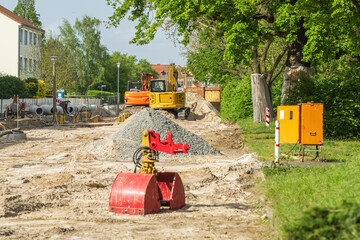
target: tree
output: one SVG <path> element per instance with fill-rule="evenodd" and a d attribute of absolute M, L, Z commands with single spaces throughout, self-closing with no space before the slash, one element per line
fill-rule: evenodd
<path fill-rule="evenodd" d="M 74 26 L 73 26 L 66 20 L 64 20 L 63 25 L 59 28 L 60 32 L 59 39 L 65 48 L 70 54 L 74 60 L 74 63 L 78 78 L 78 81 L 75 87 L 76 91 L 81 93 L 85 93 L 88 87 L 97 80 L 101 80 L 104 76 L 104 70 L 102 66 L 108 57 L 107 48 L 101 44 L 101 34 L 99 30 L 100 20 L 85 15 L 82 20 L 76 19 Z"/>
<path fill-rule="evenodd" d="M 16 7 L 13 12 L 22 17 L 33 23 L 37 26 L 41 27 L 42 25 L 41 21 L 39 19 L 38 14 L 36 14 L 35 5 L 35 0 L 18 0 L 18 3 Z"/>
<path fill-rule="evenodd" d="M 48 93 L 52 94 L 53 84 L 53 64 L 51 60 L 51 56 L 57 56 L 56 66 L 57 84 L 57 89 L 67 89 L 72 90 L 76 89 L 78 82 L 79 78 L 76 71 L 75 67 L 73 63 L 75 62 L 74 55 L 60 42 L 59 38 L 51 35 L 45 40 L 41 50 L 41 78 L 44 82 Z"/>
<path fill-rule="evenodd" d="M 121 63 L 119 70 L 119 87 L 120 91 L 126 91 L 127 87 L 127 81 L 140 81 L 140 76 L 141 72 L 147 72 L 152 73 L 156 78 L 158 74 L 156 71 L 151 68 L 151 64 L 147 60 L 143 59 L 137 60 L 136 56 L 130 56 L 126 54 L 122 54 L 119 52 L 113 52 L 110 57 L 106 62 L 104 66 L 106 70 L 104 75 L 104 79 L 111 84 L 110 91 L 117 92 L 117 75 L 118 71 L 117 67 L 117 63 Z"/>
<path fill-rule="evenodd" d="M 23 98 L 27 96 L 27 92 L 25 86 L 25 82 L 16 77 L 7 75 L 7 76 L 0 77 L 0 99 L 7 99 L 12 98 L 16 95 L 18 95 Z"/>
<path fill-rule="evenodd" d="M 225 44 L 223 59 L 228 61 L 228 65 L 233 67 L 239 65 L 251 67 L 253 72 L 261 76 L 258 80 L 263 90 L 259 96 L 269 96 L 260 102 L 262 108 L 266 106 L 272 109 L 271 90 L 273 82 L 287 63 L 290 67 L 300 65 L 310 65 L 337 57 L 349 55 L 359 55 L 360 51 L 359 44 L 359 31 L 360 19 L 357 13 L 356 1 L 332 0 L 324 2 L 316 0 L 304 1 L 291 0 L 283 1 L 258 1 L 242 0 L 221 2 L 213 0 L 207 1 L 199 1 L 181 0 L 177 1 L 141 0 L 134 1 L 126 0 L 122 3 L 116 0 L 106 0 L 115 10 L 113 15 L 109 17 L 110 23 L 116 27 L 129 11 L 130 13 L 129 20 L 138 20 L 137 31 L 131 42 L 144 45 L 154 38 L 157 30 L 169 19 L 175 24 L 178 35 L 183 37 L 182 43 L 188 44 L 191 35 L 195 32 L 204 29 L 214 29 L 218 38 L 224 38 Z M 273 57 L 269 58 L 269 50 L 276 48 Z M 269 61 L 272 61 L 272 66 L 267 66 Z M 264 117 L 266 111 L 260 111 Z"/>

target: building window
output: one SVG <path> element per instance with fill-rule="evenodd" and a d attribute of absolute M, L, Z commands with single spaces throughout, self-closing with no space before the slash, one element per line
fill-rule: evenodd
<path fill-rule="evenodd" d="M 24 70 L 27 71 L 28 70 L 27 66 L 28 68 L 28 61 L 26 57 L 24 60 Z"/>
<path fill-rule="evenodd" d="M 19 64 L 19 69 L 22 70 L 22 64 L 23 66 L 22 61 L 23 61 L 22 57 L 20 57 Z"/>
<path fill-rule="evenodd" d="M 24 44 L 27 45 L 28 43 L 28 31 L 24 30 Z"/>
<path fill-rule="evenodd" d="M 38 34 L 34 33 L 34 40 L 33 38 L 34 41 L 33 42 L 35 46 L 37 43 L 37 35 Z"/>
<path fill-rule="evenodd" d="M 22 44 L 23 42 L 23 30 L 21 29 L 19 29 L 19 43 Z"/>
<path fill-rule="evenodd" d="M 32 45 L 32 42 L 33 38 L 32 40 L 33 35 L 32 37 L 32 32 L 29 32 L 29 44 Z"/>

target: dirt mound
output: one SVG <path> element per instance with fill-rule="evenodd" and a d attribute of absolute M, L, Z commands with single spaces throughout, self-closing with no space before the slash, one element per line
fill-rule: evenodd
<path fill-rule="evenodd" d="M 23 130 L 36 129 L 44 127 L 44 124 L 38 119 L 25 118 L 23 119 L 19 119 L 19 125 L 18 123 L 19 128 Z M 0 131 L 3 130 L 7 130 L 17 128 L 17 124 L 16 120 L 10 119 L 9 119 L 5 122 L 1 122 L 0 125 Z"/>
<path fill-rule="evenodd" d="M 195 93 L 187 92 L 186 95 L 186 107 L 188 107 L 192 110 L 187 120 L 192 121 L 206 119 L 204 120 L 209 120 L 213 121 L 220 122 L 221 120 L 219 116 L 219 113 L 211 103 L 206 100 L 201 96 Z"/>
<path fill-rule="evenodd" d="M 160 134 L 161 139 L 165 139 L 167 137 L 166 132 L 171 132 L 173 136 L 173 142 L 176 143 L 182 142 L 183 144 L 187 143 L 190 147 L 188 154 L 176 154 L 179 156 L 203 155 L 214 154 L 219 154 L 219 152 L 203 139 L 195 134 L 186 130 L 154 109 L 150 109 L 146 108 L 135 115 L 122 125 L 118 131 L 114 133 L 106 139 L 93 142 L 91 152 L 101 158 L 109 158 L 132 159 L 132 156 L 135 150 L 141 146 L 142 132 L 150 129 Z M 163 154 L 164 156 L 169 157 L 174 156 L 169 154 Z"/>

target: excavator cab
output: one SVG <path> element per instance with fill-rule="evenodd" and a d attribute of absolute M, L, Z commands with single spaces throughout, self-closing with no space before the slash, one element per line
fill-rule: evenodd
<path fill-rule="evenodd" d="M 166 92 L 166 85 L 165 80 L 161 79 L 154 79 L 156 80 L 151 80 L 150 85 L 150 91 L 153 92 Z"/>
<path fill-rule="evenodd" d="M 150 73 L 142 72 L 141 75 L 141 82 L 133 82 L 129 81 L 128 84 L 128 88 L 126 92 L 125 93 L 124 99 L 125 105 L 130 106 L 137 105 L 148 106 L 149 104 L 149 88 L 150 82 L 153 77 L 154 76 Z"/>
<path fill-rule="evenodd" d="M 190 109 L 185 106 L 185 92 L 181 91 L 178 91 L 177 86 L 178 88 L 178 73 L 176 69 L 174 64 L 172 64 L 168 67 L 167 76 L 165 80 L 161 79 L 151 80 L 150 85 L 150 92 L 149 96 L 150 98 L 150 102 L 149 107 L 155 109 L 161 109 L 168 110 L 174 112 L 178 119 L 185 119 L 189 115 Z"/>
<path fill-rule="evenodd" d="M 134 82 L 128 81 L 128 86 L 127 91 L 140 91 L 141 85 L 141 83 L 139 82 Z"/>

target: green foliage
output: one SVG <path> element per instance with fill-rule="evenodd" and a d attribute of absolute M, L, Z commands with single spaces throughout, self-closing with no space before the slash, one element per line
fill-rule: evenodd
<path fill-rule="evenodd" d="M 36 96 L 36 98 L 45 98 L 46 96 L 46 89 L 45 82 L 41 80 L 38 80 L 38 90 Z"/>
<path fill-rule="evenodd" d="M 25 86 L 25 82 L 16 77 L 12 76 L 2 76 L 4 77 L 0 77 L 0 99 L 7 99 L 12 98 L 16 95 L 18 95 L 23 98 L 27 96 L 27 92 Z"/>
<path fill-rule="evenodd" d="M 266 176 L 265 181 L 257 183 L 259 188 L 264 189 L 268 201 L 271 205 L 274 216 L 271 220 L 283 239 L 358 239 L 359 225 L 360 181 L 360 141 L 354 141 L 324 140 L 324 161 L 333 161 L 342 163 L 334 163 L 321 167 L 301 167 L 302 163 L 296 161 L 292 165 L 300 165 L 296 167 L 280 167 L 274 168 L 266 167 L 262 169 Z M 243 119 L 238 122 L 242 132 L 243 141 L 251 152 L 258 153 L 258 160 L 274 161 L 274 123 L 268 128 L 262 123 L 253 123 L 251 119 Z M 293 145 L 281 144 L 281 153 L 288 152 Z M 329 234 L 337 234 L 336 237 L 329 237 Z M 342 203 L 349 200 L 351 203 Z M 308 165 L 313 163 L 304 163 Z"/>
<path fill-rule="evenodd" d="M 102 95 L 103 97 L 108 96 L 116 96 L 116 93 L 104 91 L 103 90 L 101 94 L 101 90 L 88 90 L 86 93 L 86 95 L 94 96 L 98 96 L 100 97 L 102 93 Z"/>
<path fill-rule="evenodd" d="M 267 1 L 231 0 L 224 2 L 214 0 L 202 1 L 181 0 L 177 1 L 140 0 L 136 1 L 126 0 L 122 2 L 115 0 L 106 0 L 114 9 L 114 14 L 108 18 L 111 25 L 118 26 L 121 20 L 130 14 L 128 18 L 133 21 L 138 20 L 137 31 L 131 43 L 146 44 L 153 39 L 158 29 L 169 19 L 174 23 L 179 36 L 183 37 L 183 43 L 188 44 L 193 33 L 204 28 L 215 29 L 219 37 L 225 37 L 225 48 L 222 56 L 232 65 L 236 64 L 251 65 L 255 56 L 252 48 L 257 48 L 267 41 L 271 42 L 281 39 L 284 46 L 297 40 L 299 30 L 304 30 L 307 38 L 303 51 L 306 60 L 326 61 L 337 56 L 350 54 L 359 55 L 360 51 L 358 47 L 360 41 L 358 35 L 360 23 L 360 18 L 356 8 L 352 5 L 351 1 L 335 0 L 324 2 L 314 0 L 306 1 Z M 153 12 L 157 14 L 153 17 Z"/>
<path fill-rule="evenodd" d="M 222 118 L 235 121 L 239 119 L 248 117 L 252 115 L 253 108 L 252 104 L 251 95 L 251 80 L 249 76 L 241 80 L 234 80 L 227 83 L 224 88 L 222 93 L 221 110 L 221 114 Z"/>
<path fill-rule="evenodd" d="M 36 97 L 36 96 L 38 92 L 38 79 L 34 78 L 28 78 L 25 80 L 25 84 L 27 92 L 27 97 L 31 98 Z"/>
<path fill-rule="evenodd" d="M 103 85 L 105 85 L 107 86 L 103 88 L 103 91 L 110 91 L 108 90 L 112 89 L 112 87 L 110 83 L 106 81 L 98 81 L 100 82 L 96 82 L 92 84 L 88 87 L 88 90 L 99 90 L 101 91 L 99 87 Z"/>
<path fill-rule="evenodd" d="M 319 206 L 311 207 L 304 211 L 301 217 L 285 228 L 287 239 L 354 239 L 360 239 L 360 204 L 357 202 L 351 202 L 345 201 L 335 207 L 323 207 Z"/>
<path fill-rule="evenodd" d="M 74 65 L 75 57 L 69 49 L 60 41 L 58 37 L 50 35 L 48 36 L 41 49 L 41 59 L 42 57 L 41 66 L 41 78 L 45 82 L 46 86 L 46 91 L 50 94 L 52 94 L 53 82 L 53 63 L 51 60 L 51 56 L 58 56 L 56 63 L 55 61 L 56 71 L 56 84 L 58 89 L 76 89 L 77 82 L 79 82 L 79 78 L 77 74 L 76 66 Z"/>
<path fill-rule="evenodd" d="M 111 84 L 108 84 L 111 86 L 109 90 L 113 92 L 117 92 L 117 88 L 118 80 L 117 82 L 118 72 L 117 63 L 121 63 L 119 70 L 119 91 L 122 92 L 126 91 L 127 87 L 127 81 L 139 81 L 141 72 L 148 72 L 153 74 L 155 78 L 158 76 L 157 72 L 151 68 L 151 64 L 146 60 L 143 59 L 137 60 L 136 56 L 130 56 L 126 54 L 122 54 L 119 52 L 113 52 L 109 59 L 106 61 L 104 66 L 106 70 L 104 74 L 104 79 Z"/>
<path fill-rule="evenodd" d="M 22 17 L 33 23 L 38 26 L 41 27 L 42 24 L 38 17 L 37 13 L 36 15 L 35 4 L 35 0 L 18 0 L 18 3 L 16 7 L 13 12 Z"/>
<path fill-rule="evenodd" d="M 60 33 L 59 39 L 66 51 L 70 53 L 74 61 L 72 64 L 74 65 L 74 69 L 78 78 L 78 81 L 73 81 L 72 86 L 73 90 L 80 93 L 85 93 L 89 85 L 90 85 L 96 81 L 103 80 L 105 70 L 102 66 L 108 57 L 108 53 L 106 47 L 101 44 L 101 34 L 99 28 L 101 21 L 97 19 L 85 15 L 82 20 L 76 19 L 74 26 L 73 26 L 66 20 L 64 20 L 63 25 L 59 27 Z"/>
<path fill-rule="evenodd" d="M 303 79 L 295 84 L 293 89 L 290 94 L 286 104 L 294 104 L 312 101 L 324 104 L 324 135 L 328 138 L 360 138 L 360 105 L 359 101 L 360 91 L 360 63 L 341 63 L 340 61 L 334 62 L 324 65 L 314 77 Z"/>

